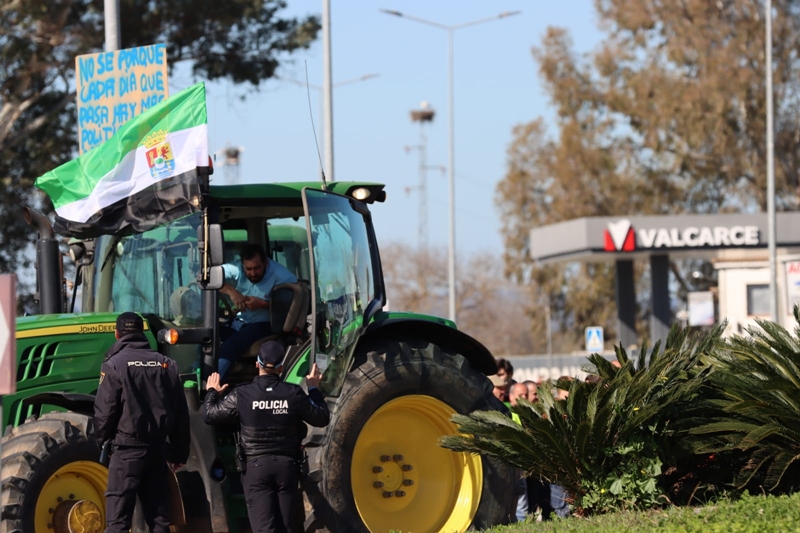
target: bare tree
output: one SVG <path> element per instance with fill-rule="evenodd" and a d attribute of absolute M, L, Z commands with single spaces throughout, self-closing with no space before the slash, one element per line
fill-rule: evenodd
<path fill-rule="evenodd" d="M 478 339 L 496 356 L 531 353 L 536 349 L 542 350 L 544 346 L 534 346 L 530 318 L 533 301 L 527 288 L 504 279 L 502 258 L 478 254 L 458 261 L 460 266 L 458 279 L 456 304 L 459 329 Z M 446 315 L 447 289 L 446 263 L 447 257 L 445 250 L 430 248 L 426 251 L 403 244 L 394 243 L 382 248 L 381 253 L 390 309 L 442 316 Z"/>

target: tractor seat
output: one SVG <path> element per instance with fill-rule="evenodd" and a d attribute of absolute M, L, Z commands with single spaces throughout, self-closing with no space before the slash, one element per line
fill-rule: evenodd
<path fill-rule="evenodd" d="M 310 311 L 310 288 L 308 282 L 303 279 L 295 283 L 287 283 L 278 285 L 272 290 L 270 298 L 270 322 L 274 333 L 256 340 L 231 368 L 228 381 L 235 383 L 251 379 L 255 374 L 254 365 L 261 345 L 268 340 L 275 340 L 280 342 L 285 346 L 291 346 L 308 338 L 307 322 Z M 280 324 L 280 332 L 274 330 Z"/>
<path fill-rule="evenodd" d="M 310 310 L 310 288 L 306 281 L 302 280 L 295 283 L 288 283 L 277 285 L 271 293 L 270 302 L 270 322 L 274 328 L 277 324 L 281 324 L 281 331 L 259 339 L 252 344 L 247 353 L 242 357 L 251 358 L 256 358 L 262 344 L 269 340 L 284 340 L 288 342 L 295 341 L 307 334 L 306 328 L 307 320 Z"/>

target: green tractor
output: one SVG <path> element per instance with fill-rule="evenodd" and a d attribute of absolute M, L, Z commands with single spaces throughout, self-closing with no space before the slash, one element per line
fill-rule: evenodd
<path fill-rule="evenodd" d="M 272 295 L 272 327 L 287 349 L 284 379 L 300 384 L 313 361 L 325 372 L 321 386 L 333 416 L 327 429 L 310 429 L 305 444 L 310 466 L 302 488 L 304 517 L 298 505 L 298 530 L 342 532 L 462 532 L 508 522 L 514 511 L 514 468 L 477 456 L 452 452 L 437 446 L 438 437 L 454 432 L 451 415 L 504 407 L 492 396 L 488 376 L 496 372 L 495 360 L 485 347 L 442 318 L 384 310 L 386 298 L 379 254 L 368 205 L 386 199 L 382 184 L 337 182 L 321 188 L 319 183 L 283 183 L 205 187 L 204 210 L 147 232 L 122 238 L 111 236 L 69 243 L 70 255 L 76 263 L 75 291 L 66 292 L 58 243 L 48 219 L 29 210 L 25 215 L 40 233 L 37 245 L 37 292 L 42 315 L 17 318 L 17 393 L 3 397 L 2 478 L 0 533 L 87 533 L 103 531 L 107 469 L 99 461 L 99 450 L 93 439 L 93 403 L 104 353 L 113 342 L 116 315 L 128 309 L 142 314 L 152 347 L 177 360 L 191 413 L 191 457 L 176 477 L 171 505 L 175 532 L 212 533 L 248 531 L 245 500 L 236 467 L 235 428 L 214 428 L 203 423 L 201 410 L 205 379 L 216 367 L 219 326 L 234 314 L 218 290 L 222 283 L 220 265 L 234 258 L 245 242 L 264 244 L 270 258 L 295 272 L 300 282 L 277 287 Z M 255 374 L 254 358 L 261 340 L 244 353 L 228 375 L 231 383 L 250 381 Z M 135 517 L 134 533 L 143 533 L 147 528 Z"/>

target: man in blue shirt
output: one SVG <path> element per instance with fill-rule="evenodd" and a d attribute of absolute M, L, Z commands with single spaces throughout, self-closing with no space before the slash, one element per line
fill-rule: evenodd
<path fill-rule="evenodd" d="M 222 333 L 224 341 L 221 346 L 218 366 L 219 378 L 223 379 L 238 357 L 248 349 L 252 343 L 272 333 L 270 321 L 270 293 L 275 286 L 284 283 L 297 283 L 297 278 L 288 269 L 276 262 L 267 258 L 264 248 L 260 245 L 250 243 L 241 250 L 239 261 L 223 265 L 225 283 L 219 291 L 229 297 L 238 313 L 233 322 L 232 326 Z"/>

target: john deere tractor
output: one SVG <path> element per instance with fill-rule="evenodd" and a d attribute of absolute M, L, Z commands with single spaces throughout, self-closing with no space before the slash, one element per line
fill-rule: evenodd
<path fill-rule="evenodd" d="M 37 247 L 37 292 L 42 315 L 17 318 L 17 393 L 3 398 L 2 477 L 0 533 L 101 533 L 105 519 L 104 493 L 108 475 L 93 437 L 93 403 L 104 353 L 114 341 L 114 322 L 119 313 L 132 310 L 143 315 L 151 346 L 178 361 L 191 416 L 191 457 L 174 481 L 171 509 L 175 532 L 214 533 L 248 531 L 243 492 L 235 464 L 235 428 L 214 428 L 201 421 L 205 379 L 216 367 L 219 327 L 234 317 L 229 304 L 219 292 L 222 282 L 221 265 L 235 258 L 244 243 L 262 243 L 270 257 L 296 274 L 300 282 L 276 287 L 271 296 L 274 337 L 286 346 L 284 379 L 300 385 L 313 361 L 325 372 L 321 386 L 333 415 L 328 428 L 309 430 L 305 443 L 310 468 L 303 484 L 303 508 L 298 507 L 297 530 L 341 532 L 461 532 L 506 523 L 513 514 L 514 471 L 511 467 L 477 456 L 455 453 L 437 446 L 439 437 L 453 432 L 452 414 L 503 408 L 492 395 L 487 377 L 497 369 L 489 350 L 445 319 L 384 310 L 386 299 L 380 259 L 368 205 L 386 199 L 382 184 L 336 182 L 322 188 L 319 183 L 283 183 L 205 187 L 200 212 L 147 232 L 125 237 L 106 236 L 68 243 L 76 268 L 75 291 L 65 291 L 59 242 L 46 218 L 30 211 L 26 215 L 39 232 Z M 255 375 L 254 359 L 262 339 L 246 351 L 228 375 L 232 383 L 250 381 Z M 135 517 L 134 533 L 147 531 L 140 518 Z"/>

